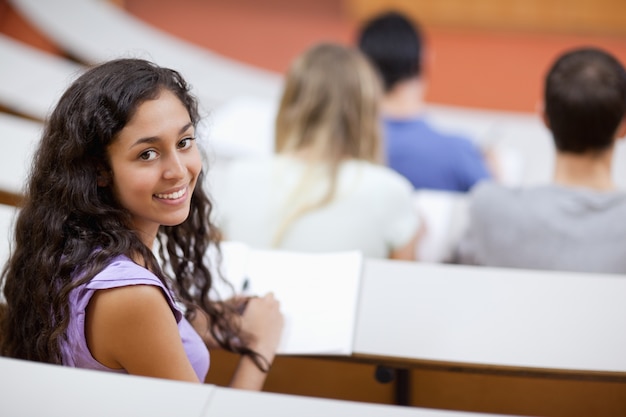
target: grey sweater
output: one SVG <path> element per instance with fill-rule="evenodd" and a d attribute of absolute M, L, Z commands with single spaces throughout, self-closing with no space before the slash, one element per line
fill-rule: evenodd
<path fill-rule="evenodd" d="M 462 238 L 455 257 L 456 262 L 479 265 L 536 269 L 626 274 L 626 192 L 601 192 L 589 189 L 553 185 L 530 188 L 509 188 L 488 182 L 475 186 L 469 197 L 469 222 L 467 234 Z"/>

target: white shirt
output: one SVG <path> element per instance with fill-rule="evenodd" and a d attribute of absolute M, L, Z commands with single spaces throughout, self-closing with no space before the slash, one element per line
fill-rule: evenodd
<path fill-rule="evenodd" d="M 289 226 L 279 248 L 296 251 L 321 252 L 352 250 L 361 250 L 366 257 L 387 258 L 391 251 L 407 245 L 415 234 L 419 225 L 418 217 L 412 202 L 412 186 L 407 180 L 388 168 L 363 161 L 347 160 L 340 165 L 335 196 L 329 204 L 306 213 L 299 217 Z M 307 168 L 306 164 L 293 157 L 276 155 L 268 158 L 248 158 L 235 161 L 226 169 L 224 177 L 212 180 L 214 187 L 209 191 L 213 197 L 216 211 L 216 222 L 228 240 L 240 241 L 261 249 L 272 248 L 272 242 L 282 221 L 296 204 L 291 199 Z M 323 175 L 321 168 L 314 173 L 311 181 L 298 201 L 317 201 L 328 185 L 327 175 Z"/>

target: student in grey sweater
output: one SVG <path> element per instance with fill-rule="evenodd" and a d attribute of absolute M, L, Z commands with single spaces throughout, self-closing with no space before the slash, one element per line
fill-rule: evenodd
<path fill-rule="evenodd" d="M 556 149 L 555 167 L 552 185 L 524 188 L 509 188 L 492 183 L 479 184 L 471 193 L 469 199 L 469 225 L 466 235 L 462 238 L 456 254 L 456 261 L 461 263 L 505 267 L 588 272 L 626 273 L 626 192 L 617 190 L 612 178 L 612 160 L 616 141 L 626 135 L 626 73 L 623 66 L 613 57 L 604 51 L 594 48 L 582 48 L 568 51 L 558 58 L 548 73 L 545 83 L 543 118 L 553 137 Z"/>

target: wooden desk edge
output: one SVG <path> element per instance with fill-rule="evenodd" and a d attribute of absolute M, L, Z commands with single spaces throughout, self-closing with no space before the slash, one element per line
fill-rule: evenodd
<path fill-rule="evenodd" d="M 20 206 L 23 200 L 23 195 L 0 189 L 0 204 L 18 207 Z"/>
<path fill-rule="evenodd" d="M 439 361 L 432 360 L 399 358 L 354 353 L 350 355 L 280 355 L 288 357 L 299 357 L 315 359 L 324 359 L 347 362 L 353 362 L 385 366 L 401 369 L 416 369 L 489 375 L 511 376 L 550 379 L 605 382 L 626 383 L 626 372 L 578 370 L 524 367 L 500 365 Z"/>

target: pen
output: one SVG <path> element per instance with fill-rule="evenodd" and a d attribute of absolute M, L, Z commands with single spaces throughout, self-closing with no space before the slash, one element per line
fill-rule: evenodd
<path fill-rule="evenodd" d="M 250 282 L 249 277 L 246 276 L 242 284 L 241 293 L 244 294 L 246 293 L 249 288 L 250 284 Z"/>
<path fill-rule="evenodd" d="M 247 295 L 247 289 L 248 291 L 250 285 L 250 281 L 249 277 L 246 276 L 243 281 L 240 294 L 241 294 L 242 301 L 241 302 L 237 309 L 237 310 L 240 315 L 243 314 L 247 306 L 249 299 Z"/>

